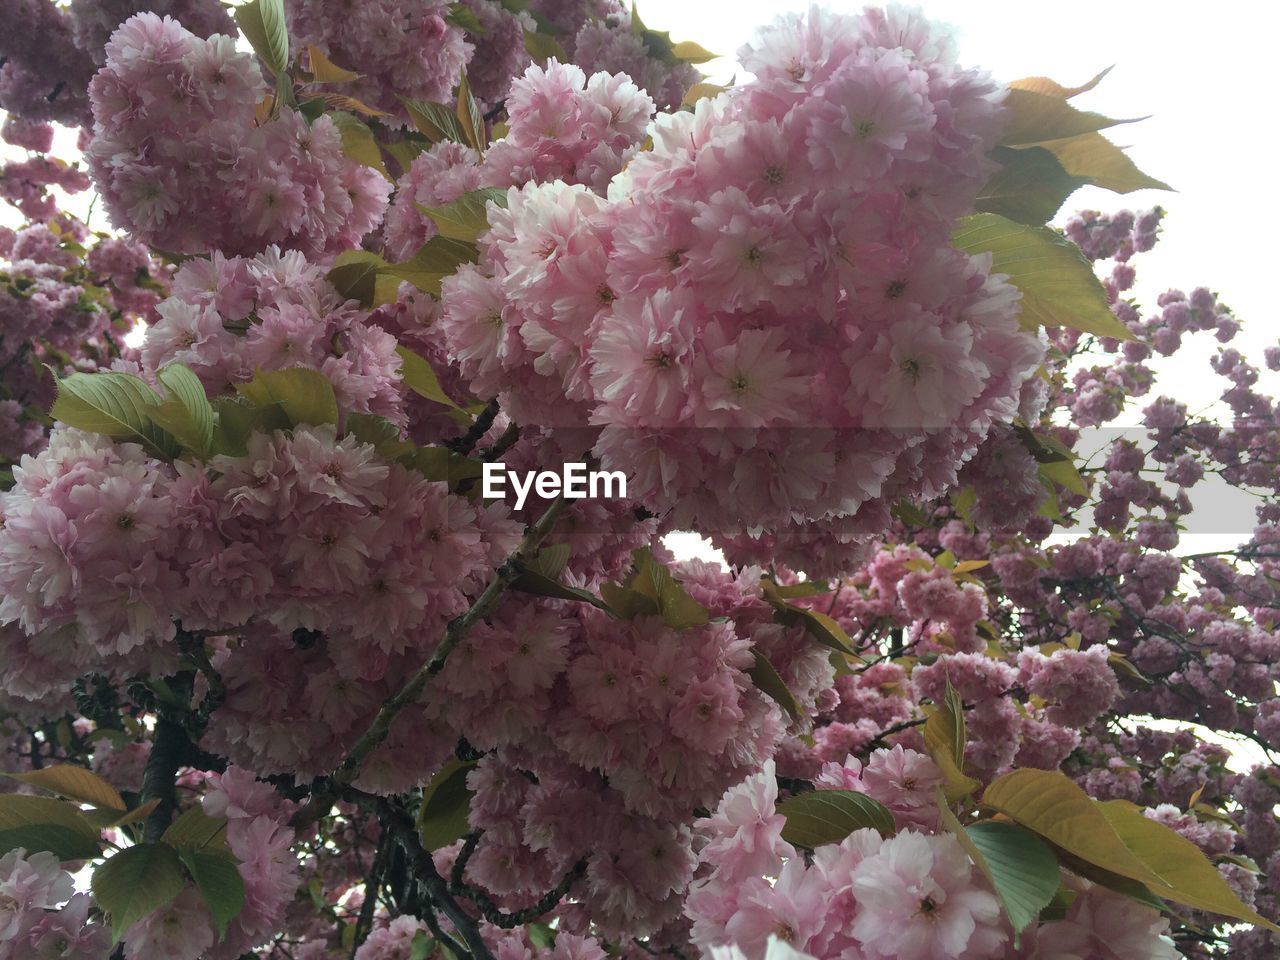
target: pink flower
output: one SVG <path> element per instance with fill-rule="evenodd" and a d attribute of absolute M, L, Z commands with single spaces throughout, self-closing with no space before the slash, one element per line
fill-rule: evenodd
<path fill-rule="evenodd" d="M 853 867 L 852 889 L 858 903 L 851 930 L 870 960 L 981 960 L 998 956 L 1006 938 L 997 897 L 980 885 L 979 876 L 954 836 L 931 836 L 905 831 L 885 841 L 878 852 Z"/>

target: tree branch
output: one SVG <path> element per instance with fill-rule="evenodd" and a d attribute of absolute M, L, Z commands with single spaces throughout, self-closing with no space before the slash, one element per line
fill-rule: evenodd
<path fill-rule="evenodd" d="M 386 701 L 366 731 L 349 750 L 345 759 L 327 779 L 327 783 L 294 816 L 292 824 L 296 829 L 303 829 L 326 815 L 338 791 L 354 782 L 364 763 L 386 738 L 396 717 L 419 697 L 429 680 L 442 671 L 450 654 L 465 637 L 473 625 L 493 612 L 507 587 L 519 577 L 523 564 L 532 558 L 567 506 L 569 501 L 560 496 L 527 531 L 517 550 L 498 567 L 492 580 L 467 611 L 450 622 L 438 647 L 396 694 Z"/>

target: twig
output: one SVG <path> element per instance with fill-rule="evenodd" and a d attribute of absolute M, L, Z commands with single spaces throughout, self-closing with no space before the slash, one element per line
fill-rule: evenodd
<path fill-rule="evenodd" d="M 403 710 L 418 699 L 429 680 L 442 671 L 450 654 L 465 637 L 473 625 L 493 612 L 508 586 L 519 577 L 524 563 L 532 558 L 567 506 L 569 501 L 563 497 L 557 499 L 526 533 L 517 550 L 498 567 L 492 580 L 467 611 L 448 624 L 441 642 L 430 657 L 398 692 L 385 702 L 366 731 L 351 748 L 343 761 L 328 778 L 328 783 L 294 815 L 292 825 L 297 829 L 305 828 L 326 815 L 338 790 L 355 782 L 364 763 L 386 738 L 395 719 Z"/>

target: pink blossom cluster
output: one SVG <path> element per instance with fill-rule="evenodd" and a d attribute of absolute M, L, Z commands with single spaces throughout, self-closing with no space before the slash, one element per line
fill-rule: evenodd
<path fill-rule="evenodd" d="M 490 109 L 506 100 L 513 78 L 521 75 L 530 62 L 530 55 L 526 47 L 526 33 L 536 31 L 538 23 L 527 10 L 515 9 L 519 4 L 508 5 L 496 0 L 462 0 L 461 7 L 475 16 L 480 30 L 467 29 L 465 39 L 474 49 L 467 66 L 467 79 L 473 94 L 481 105 Z"/>
<path fill-rule="evenodd" d="M 44 366 L 59 370 L 96 368 L 121 352 L 125 335 L 136 321 L 152 317 L 169 270 L 151 258 L 145 246 L 110 236 L 92 236 L 80 221 L 56 212 L 46 223 L 34 222 L 0 239 L 0 373 L 0 463 L 8 463 L 39 447 L 47 431 L 40 412 L 53 402 L 53 383 Z"/>
<path fill-rule="evenodd" d="M 367 0 L 356 5 L 340 0 L 296 0 L 285 5 L 291 43 L 300 50 L 314 44 L 336 64 L 362 75 L 360 79 L 344 85 L 341 91 L 408 124 L 408 115 L 396 95 L 423 101 L 452 102 L 452 92 L 474 50 L 463 29 L 450 21 L 450 0 Z"/>
<path fill-rule="evenodd" d="M 771 764 L 761 773 L 727 792 L 713 815 L 697 823 L 705 841 L 700 858 L 705 869 L 688 900 L 693 942 L 706 952 L 731 946 L 733 955 L 755 960 L 775 954 L 774 939 L 811 958 L 861 956 L 871 960 L 1047 960 L 1068 955 L 1112 959 L 1174 960 L 1181 956 L 1167 937 L 1168 921 L 1147 906 L 1069 875 L 1065 878 L 1075 897 L 1063 920 L 1032 926 L 1015 949 L 994 895 L 953 836 L 915 822 L 888 839 L 869 829 L 856 830 L 840 843 L 817 847 L 809 860 L 780 836 L 786 818 L 776 812 L 778 791 Z M 893 797 L 903 782 L 882 778 L 901 758 L 873 776 L 873 768 L 832 764 L 824 785 Z M 920 808 L 936 812 L 927 780 L 923 782 Z"/>
<path fill-rule="evenodd" d="M 73 21 L 69 11 L 49 0 L 12 0 L 5 8 L 5 29 L 0 34 L 0 109 L 36 121 L 52 121 L 79 126 L 89 120 L 89 103 L 85 91 L 94 68 L 92 59 L 76 46 Z"/>
<path fill-rule="evenodd" d="M 96 65 L 101 66 L 106 62 L 106 48 L 114 31 L 134 15 L 145 12 L 173 19 L 199 38 L 206 38 L 219 34 L 235 37 L 237 28 L 226 8 L 216 0 L 72 0 L 67 9 L 70 15 L 76 44 L 90 56 Z"/>
<path fill-rule="evenodd" d="M 114 222 L 158 248 L 187 253 L 252 254 L 274 243 L 320 256 L 351 248 L 379 222 L 390 187 L 378 173 L 345 157 L 338 128 L 324 115 L 312 122 L 288 108 L 275 118 L 260 123 L 255 113 L 268 90 L 253 54 L 236 52 L 234 39 L 220 34 L 203 40 L 172 20 L 148 13 L 132 17 L 111 36 L 104 66 L 89 85 L 94 114 L 94 135 L 87 152 L 93 177 Z"/>
<path fill-rule="evenodd" d="M 553 183 L 510 191 L 506 210 L 492 209 L 482 273 L 467 270 L 446 282 L 444 322 L 449 345 L 479 395 L 496 392 L 517 422 L 559 426 L 593 423 L 604 428 L 596 450 L 606 466 L 627 470 L 650 508 L 711 531 L 843 520 L 870 502 L 938 493 L 955 480 L 954 469 L 993 424 L 1013 416 L 1022 384 L 1041 359 L 1040 342 L 1017 329 L 1017 291 L 947 244 L 953 217 L 965 212 L 988 169 L 984 154 L 1002 125 L 999 88 L 982 74 L 957 68 L 921 25 L 913 34 L 876 19 L 814 15 L 783 20 L 743 54 L 758 82 L 654 122 L 654 150 L 637 155 L 603 201 L 582 187 Z M 886 39 L 905 35 L 917 50 Z"/>
<path fill-rule="evenodd" d="M 22 846 L 0 855 L 0 960 L 26 960 L 30 958 L 57 957 L 66 960 L 105 960 L 111 949 L 110 931 L 104 924 L 89 916 L 91 901 L 87 894 L 76 893 L 72 875 L 63 869 L 57 857 L 47 852 L 28 853 Z"/>
<path fill-rule="evenodd" d="M 482 158 L 467 146 L 445 140 L 419 155 L 397 184 L 396 195 L 387 212 L 383 233 L 389 258 L 406 260 L 437 232 L 434 223 L 420 208 L 443 206 L 480 187 L 501 187 L 558 180 L 590 186 L 600 194 L 638 148 L 655 107 L 651 99 L 626 76 L 599 72 L 588 78 L 579 67 L 550 60 L 545 68 L 532 64 L 512 81 L 506 104 L 509 125 L 505 136 L 491 145 Z"/>
<path fill-rule="evenodd" d="M 370 319 L 368 311 L 341 296 L 326 277 L 325 271 L 295 251 L 283 252 L 273 246 L 254 258 L 226 257 L 216 251 L 209 259 L 193 259 L 182 266 L 174 276 L 170 297 L 157 306 L 158 320 L 149 327 L 139 355 L 144 368 L 152 374 L 170 363 L 183 363 L 199 376 L 210 396 L 230 392 L 234 384 L 250 381 L 257 372 L 307 367 L 321 371 L 332 384 L 341 409 L 349 413 L 376 414 L 403 426 L 405 422 L 397 340 Z"/>
<path fill-rule="evenodd" d="M 510 525 L 398 465 L 388 464 L 350 437 L 337 438 L 332 427 L 296 428 L 292 434 L 254 434 L 244 457 L 216 457 L 209 465 L 151 460 L 136 444 L 114 444 L 71 430 L 56 430 L 46 451 L 14 468 L 16 486 L 0 502 L 5 524 L 0 543 L 0 577 L 6 586 L 0 617 L 45 640 L 39 651 L 54 649 L 68 662 L 112 673 L 172 666 L 175 620 L 188 629 L 219 631 L 267 621 L 282 631 L 321 629 L 348 639 L 330 649 L 361 677 L 378 680 L 391 654 L 429 649 L 438 641 L 446 620 L 466 608 L 465 595 L 510 547 Z"/>

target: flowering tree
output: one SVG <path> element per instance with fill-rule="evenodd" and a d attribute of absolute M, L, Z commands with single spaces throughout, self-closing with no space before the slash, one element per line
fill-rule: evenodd
<path fill-rule="evenodd" d="M 0 799 L 0 958 L 599 960 L 609 957 L 1067 960 L 1274 956 L 1280 941 L 1280 766 L 1234 773 L 1221 736 L 1280 741 L 1275 683 L 1280 663 L 1280 408 L 1231 342 L 1240 324 L 1209 290 L 1169 291 L 1150 311 L 1125 297 L 1163 213 L 1079 214 L 1060 232 L 1045 226 L 1076 187 L 1159 188 L 1099 132 L 1117 122 L 1073 107 L 1074 89 L 1037 77 L 1004 85 L 959 63 L 950 35 L 901 8 L 782 17 L 740 52 L 752 80 L 725 91 L 697 79 L 707 51 L 654 30 L 610 0 L 255 0 L 228 13 L 214 1 L 93 3 L 20 0 L 0 66 L 5 139 L 28 155 L 7 165 L 0 186 L 27 224 L 0 237 L 0 459 L 0 708 L 7 778 Z M 1257 528 L 1229 552 L 1188 555 L 1177 548 L 1198 486 L 1211 480 L 1257 497 Z M 1158 394 L 1153 356 L 1178 354 L 1201 331 L 1215 335 L 1223 407 L 1206 416 Z M 551 471 L 569 461 L 627 478 L 625 494 L 579 500 L 550 487 L 488 496 L 486 470 Z M 729 564 L 674 563 L 660 538 L 680 528 L 706 533 Z M 115 231 L 97 234 L 58 207 L 56 193 L 94 187 Z M 84 168 L 52 157 L 52 121 L 80 128 Z M 1097 436 L 1133 402 L 1143 404 L 1141 429 Z"/>

